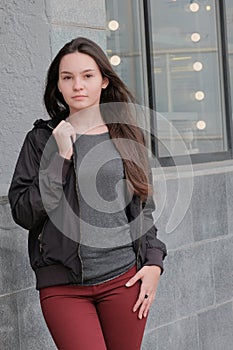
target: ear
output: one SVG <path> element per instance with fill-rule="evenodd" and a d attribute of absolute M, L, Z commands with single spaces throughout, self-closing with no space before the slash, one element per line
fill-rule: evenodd
<path fill-rule="evenodd" d="M 60 93 L 61 93 L 61 90 L 59 86 L 59 81 L 57 84 L 57 87 Z"/>
<path fill-rule="evenodd" d="M 102 85 L 102 89 L 106 89 L 109 83 L 109 79 L 106 77 L 104 77 L 103 80 Z"/>

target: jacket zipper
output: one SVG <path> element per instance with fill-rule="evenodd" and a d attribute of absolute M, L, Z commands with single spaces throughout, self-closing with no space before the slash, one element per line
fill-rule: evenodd
<path fill-rule="evenodd" d="M 73 156 L 72 154 L 74 170 L 75 174 L 75 183 L 76 193 L 79 205 L 79 226 L 80 238 L 80 242 L 78 244 L 78 256 L 80 260 L 81 266 L 81 283 L 83 284 L 84 277 L 83 264 L 80 251 L 80 244 L 82 237 L 81 226 L 80 222 L 81 218 L 80 211 L 80 205 L 79 194 L 77 182 L 77 172 L 76 168 L 75 149 L 74 142 L 73 145 Z"/>

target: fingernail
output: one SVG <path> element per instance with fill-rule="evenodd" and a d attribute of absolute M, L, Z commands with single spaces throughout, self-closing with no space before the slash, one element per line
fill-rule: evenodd
<path fill-rule="evenodd" d="M 125 286 L 129 287 L 130 285 L 130 283 L 128 281 L 125 285 Z"/>

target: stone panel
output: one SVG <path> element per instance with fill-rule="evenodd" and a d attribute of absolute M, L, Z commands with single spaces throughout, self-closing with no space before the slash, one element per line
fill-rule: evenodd
<path fill-rule="evenodd" d="M 149 332 L 145 331 L 142 343 L 141 350 L 160 350 L 158 347 L 157 338 L 157 330 L 153 330 Z"/>
<path fill-rule="evenodd" d="M 187 179 L 179 179 L 155 180 L 154 186 L 156 209 L 154 213 L 155 222 L 158 229 L 158 235 L 166 244 L 168 249 L 173 249 L 189 244 L 194 241 L 193 234 L 192 214 L 190 208 L 190 204 L 192 193 L 191 179 Z M 177 213 L 172 218 L 174 207 Z"/>
<path fill-rule="evenodd" d="M 226 174 L 226 190 L 227 200 L 228 218 L 228 233 L 232 235 L 233 235 L 233 173 L 231 172 L 230 172 Z"/>
<path fill-rule="evenodd" d="M 9 202 L 7 197 L 1 197 L 0 195 L 0 228 L 7 230 L 12 230 L 18 227 L 16 223 L 13 220 L 11 213 Z"/>
<path fill-rule="evenodd" d="M 19 335 L 18 324 L 18 312 L 17 308 L 16 295 L 2 296 L 0 298 L 0 349 L 5 350 L 13 350 L 20 349 Z"/>
<path fill-rule="evenodd" d="M 61 26 L 63 22 L 64 23 L 68 23 L 80 26 L 81 27 L 89 26 L 98 27 L 105 27 L 106 23 L 105 8 L 105 0 L 95 0 L 94 2 L 91 0 L 68 0 L 64 1 L 50 0 L 48 5 L 48 0 L 47 3 L 47 7 L 50 7 L 51 22 L 58 22 Z"/>
<path fill-rule="evenodd" d="M 221 303 L 225 301 L 233 299 L 233 237 L 229 237 L 229 238 L 214 242 L 212 244 L 213 263 L 214 267 L 214 278 L 215 284 L 216 302 Z"/>
<path fill-rule="evenodd" d="M 216 175 L 196 176 L 194 179 L 194 189 L 192 201 L 193 229 L 194 235 L 194 239 L 197 241 L 213 238 L 224 235 L 228 234 L 227 213 L 226 184 L 225 174 L 214 174 Z"/>
<path fill-rule="evenodd" d="M 171 322 L 194 313 L 203 308 L 210 306 L 214 304 L 214 291 L 213 272 L 211 254 L 211 248 L 210 244 L 205 244 L 186 249 L 169 252 L 165 266 L 165 271 L 161 278 L 157 293 L 156 299 L 151 309 L 148 322 L 148 330 L 154 329 L 154 328 L 169 322 Z"/>
<path fill-rule="evenodd" d="M 94 41 L 104 50 L 105 50 L 106 46 L 106 39 L 104 31 L 93 29 L 81 28 L 75 27 L 69 26 L 71 27 L 60 27 L 54 26 L 53 25 L 51 34 L 52 42 L 52 52 L 53 58 L 61 48 L 64 45 L 68 42 L 75 38 L 79 36 L 86 37 Z"/>
<path fill-rule="evenodd" d="M 44 11 L 45 11 L 43 2 L 32 0 L 19 0 L 15 1 L 1 0 L 1 9 L 3 9 L 9 13 L 13 14 L 22 13 L 26 16 L 28 15 L 33 16 L 38 16 L 43 18 L 45 14 Z"/>
<path fill-rule="evenodd" d="M 52 338 L 51 337 L 44 320 L 41 310 L 39 302 L 39 293 L 33 288 L 21 292 L 17 294 L 18 312 L 19 325 L 20 335 L 20 349 L 27 350 L 40 350 L 44 349 L 49 350 L 55 350 L 57 349 Z"/>
<path fill-rule="evenodd" d="M 147 328 L 148 332 L 161 325 L 176 319 L 176 298 L 174 284 L 176 279 L 174 274 L 176 273 L 176 268 L 174 265 L 176 258 L 173 253 L 170 253 L 166 259 L 165 270 L 163 274 L 160 279 L 155 300 L 152 305 L 151 309 L 149 313 L 147 324 Z"/>
<path fill-rule="evenodd" d="M 216 308 L 202 313 L 198 317 L 199 332 L 200 344 L 200 350 L 232 350 L 233 346 L 233 314 L 232 303 L 227 303 Z"/>
<path fill-rule="evenodd" d="M 198 350 L 198 334 L 197 317 L 189 317 L 191 318 L 184 319 L 160 328 L 154 331 L 158 334 L 158 346 L 157 344 L 159 350 Z M 153 347 L 149 347 L 146 349 L 153 349 Z"/>
<path fill-rule="evenodd" d="M 19 289 L 22 289 L 31 286 L 35 284 L 35 279 L 34 274 L 30 266 L 29 262 L 28 251 L 27 232 L 20 228 L 15 228 L 10 230 L 6 230 L 0 229 L 0 239 L 1 243 L 0 250 L 0 294 L 10 293 Z"/>
<path fill-rule="evenodd" d="M 46 69 L 51 56 L 49 41 L 49 26 L 45 12 L 44 2 L 29 0 L 9 1 L 1 0 L 0 18 L 1 61 L 0 59 L 1 78 L 0 93 L 2 99 L 1 110 L 0 149 L 5 151 L 0 153 L 0 187 L 5 189 L 5 195 L 18 154 L 27 130 L 32 129 L 32 123 L 35 119 L 43 117 L 44 111 L 42 100 L 44 82 Z"/>

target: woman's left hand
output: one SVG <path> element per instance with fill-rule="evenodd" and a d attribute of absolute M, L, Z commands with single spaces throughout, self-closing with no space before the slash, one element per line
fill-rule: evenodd
<path fill-rule="evenodd" d="M 155 298 L 157 288 L 161 272 L 161 268 L 158 266 L 152 265 L 154 266 L 144 266 L 126 283 L 126 287 L 130 287 L 134 285 L 138 280 L 141 280 L 141 286 L 139 296 L 137 301 L 133 308 L 133 312 L 135 312 L 139 309 L 138 317 L 141 319 L 147 316 L 149 309 L 152 303 Z"/>

